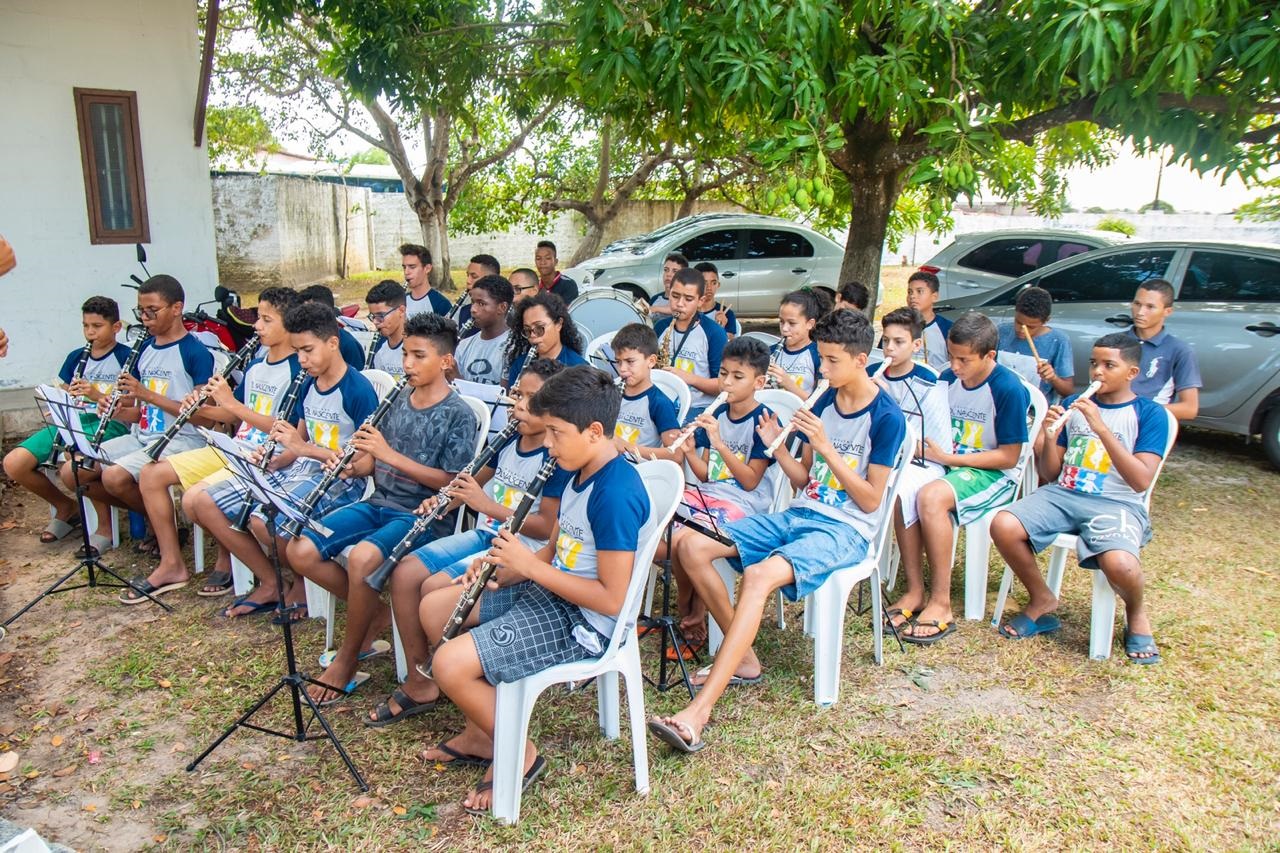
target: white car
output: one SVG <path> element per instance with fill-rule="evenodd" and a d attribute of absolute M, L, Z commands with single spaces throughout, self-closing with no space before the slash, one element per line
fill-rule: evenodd
<path fill-rule="evenodd" d="M 834 298 L 844 247 L 808 227 L 783 219 L 758 215 L 712 213 L 683 218 L 650 233 L 610 243 L 600 255 L 564 272 L 587 287 L 611 287 L 648 300 L 662 293 L 661 274 L 664 258 L 673 251 L 683 254 L 692 265 L 706 260 L 717 266 L 721 283 L 718 297 L 742 317 L 775 317 L 782 295 L 805 286 L 826 289 Z"/>
<path fill-rule="evenodd" d="M 1094 250 L 1122 243 L 1129 238 L 1119 233 L 1103 231 L 1001 230 L 958 234 L 952 242 L 919 268 L 937 276 L 940 283 L 939 298 L 945 300 L 984 293 L 1055 262 Z"/>

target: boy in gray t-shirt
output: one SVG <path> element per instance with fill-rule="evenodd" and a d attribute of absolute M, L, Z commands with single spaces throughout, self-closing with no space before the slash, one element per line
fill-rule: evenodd
<path fill-rule="evenodd" d="M 445 375 L 457 343 L 457 329 L 452 320 L 426 312 L 409 318 L 403 343 L 405 376 L 409 389 L 395 403 L 378 429 L 363 425 L 352 440 L 359 452 L 351 466 L 351 476 L 373 475 L 375 487 L 372 497 L 325 515 L 319 522 L 331 532 L 326 536 L 310 529 L 288 544 L 288 555 L 294 570 L 348 602 L 347 631 L 341 646 L 320 679 L 324 686 L 309 687 L 312 698 L 322 703 L 338 700 L 364 680 L 356 670 L 357 662 L 390 625 L 391 612 L 365 580 L 407 534 L 417 518 L 412 511 L 447 485 L 474 454 L 478 423 L 473 411 L 449 385 Z M 448 516 L 435 522 L 422 541 L 447 532 L 452 525 Z M 351 547 L 345 570 L 334 559 Z"/>

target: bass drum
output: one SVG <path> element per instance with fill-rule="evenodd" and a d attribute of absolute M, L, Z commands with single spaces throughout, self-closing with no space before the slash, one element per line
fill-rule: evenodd
<path fill-rule="evenodd" d="M 606 287 L 584 291 L 568 307 L 569 314 L 582 336 L 585 343 L 599 336 L 616 332 L 624 326 L 633 323 L 648 324 L 647 314 L 635 305 L 636 300 L 627 293 Z"/>

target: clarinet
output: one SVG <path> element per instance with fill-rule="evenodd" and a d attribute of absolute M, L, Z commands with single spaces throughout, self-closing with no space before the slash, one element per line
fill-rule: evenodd
<path fill-rule="evenodd" d="M 181 410 L 163 434 L 144 450 L 147 456 L 152 462 L 159 461 L 163 452 L 186 424 L 209 398 L 209 392 L 203 389 L 192 402 Z M 219 375 L 225 380 L 230 378 L 233 373 L 243 368 L 253 356 L 259 345 L 259 337 L 255 332 L 232 357 Z"/>
<path fill-rule="evenodd" d="M 304 525 L 310 518 L 330 487 L 338 480 L 342 471 L 351 464 L 357 452 L 354 441 L 355 433 L 344 445 L 337 463 L 327 470 L 314 490 L 310 492 L 298 510 L 303 521 L 288 520 L 282 527 L 283 531 L 294 537 L 299 535 Z M 375 428 L 388 413 L 399 397 L 407 383 L 407 377 L 401 376 L 395 385 L 363 423 L 361 427 Z"/>
<path fill-rule="evenodd" d="M 441 640 L 437 648 L 457 636 L 480 596 L 496 571 L 497 565 L 486 559 L 482 564 L 475 580 L 465 587 L 457 604 L 443 627 Z M 533 505 L 556 467 L 556 460 L 549 455 L 511 516 L 500 528 L 518 534 Z M 430 678 L 432 659 L 416 668 L 422 674 Z"/>
<path fill-rule="evenodd" d="M 469 297 L 469 292 L 465 287 L 463 291 L 456 299 L 445 316 L 450 319 L 454 319 L 456 314 L 460 311 L 464 303 Z"/>
<path fill-rule="evenodd" d="M 770 349 L 770 354 L 769 367 L 777 365 L 777 357 L 784 345 L 781 340 Z M 766 373 L 766 388 L 773 389 L 780 388 L 780 381 L 770 373 Z"/>
<path fill-rule="evenodd" d="M 308 377 L 306 371 L 300 369 L 293 378 L 277 409 L 287 419 L 294 408 L 302 385 Z M 250 516 L 258 508 L 258 504 L 250 499 L 246 499 L 238 517 L 230 527 L 237 532 L 248 532 L 248 524 Z M 262 457 L 259 463 L 259 469 L 265 472 L 275 455 L 278 443 L 275 439 L 268 437 L 262 448 Z"/>
<path fill-rule="evenodd" d="M 91 442 L 95 448 L 100 446 L 108 424 L 113 418 L 124 396 L 117 383 L 99 417 L 99 422 Z M 146 343 L 151 340 L 152 336 L 144 333 L 136 339 L 130 350 L 120 374 L 130 373 L 135 369 L 142 350 Z"/>
<path fill-rule="evenodd" d="M 365 578 L 367 584 L 376 591 L 381 592 L 396 565 L 412 548 L 416 541 L 446 510 L 452 500 L 447 487 L 437 494 L 435 504 L 429 512 L 418 518 L 385 560 Z M 504 427 L 459 473 L 456 477 L 469 476 L 487 465 L 518 429 L 519 422 L 512 418 Z"/>
<path fill-rule="evenodd" d="M 458 339 L 460 340 L 468 334 L 475 326 L 474 318 L 469 318 L 458 328 L 457 335 Z"/>
<path fill-rule="evenodd" d="M 72 376 L 72 383 L 83 378 L 92 349 L 93 344 L 90 342 L 85 345 L 80 354 Z M 55 453 L 60 453 L 66 446 L 61 437 L 61 432 L 56 432 L 54 448 Z"/>
<path fill-rule="evenodd" d="M 368 347 L 365 360 L 365 370 L 373 368 L 375 355 L 379 345 L 386 338 L 379 332 L 375 331 Z"/>

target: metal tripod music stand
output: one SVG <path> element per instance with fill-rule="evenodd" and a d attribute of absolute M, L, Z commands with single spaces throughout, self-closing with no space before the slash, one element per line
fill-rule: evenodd
<path fill-rule="evenodd" d="M 645 680 L 661 693 L 681 684 L 687 689 L 692 700 L 696 694 L 684 656 L 684 649 L 689 648 L 695 664 L 701 666 L 702 660 L 698 652 L 691 647 L 680 628 L 678 616 L 671 615 L 670 593 L 673 581 L 671 563 L 671 539 L 674 528 L 674 516 L 667 526 L 666 537 L 668 544 L 667 555 L 662 562 L 662 575 L 660 581 L 663 587 L 661 615 L 641 617 L 638 621 L 639 626 L 647 629 L 660 631 L 659 656 L 659 674 L 657 680 L 645 676 Z M 674 678 L 674 666 L 669 673 L 668 648 L 675 649 L 680 675 L 678 680 Z"/>
<path fill-rule="evenodd" d="M 90 437 L 83 429 L 79 421 L 79 409 L 66 400 L 49 396 L 40 396 L 48 406 L 47 422 L 56 427 L 67 451 L 75 482 L 76 505 L 80 520 L 82 544 L 81 556 L 78 563 L 0 625 L 0 640 L 6 636 L 8 626 L 49 596 L 83 588 L 129 588 L 170 613 L 171 607 L 132 583 L 102 562 L 91 543 L 85 500 L 86 486 L 80 481 L 80 469 L 87 468 L 90 461 L 98 458 L 89 443 Z M 72 585 L 65 584 L 83 570 L 88 574 L 85 582 Z M 111 581 L 99 580 L 99 572 L 109 577 Z"/>
<path fill-rule="evenodd" d="M 288 616 L 293 607 L 286 607 L 283 594 L 278 599 L 273 621 L 282 628 L 286 659 L 286 670 L 272 687 L 258 699 L 215 740 L 185 767 L 191 772 L 238 728 L 244 728 L 270 735 L 299 742 L 326 739 L 330 741 L 361 791 L 369 791 L 368 786 L 314 699 L 307 693 L 306 686 L 312 684 L 330 689 L 327 685 L 306 675 L 298 669 L 293 637 L 293 620 Z M 260 499 L 265 513 L 267 532 L 271 542 L 270 555 L 279 590 L 285 589 L 276 541 L 277 517 L 283 508 L 277 503 L 285 497 L 269 487 L 261 479 L 262 474 L 241 457 L 223 453 L 224 458 L 233 474 L 250 492 L 249 499 Z M 293 732 L 282 731 L 255 724 L 249 721 L 280 692 L 285 689 L 289 691 L 292 703 Z M 323 734 L 310 734 L 311 724 L 317 722 L 322 727 Z M 311 720 L 304 720 L 303 712 L 304 704 L 311 714 Z"/>

